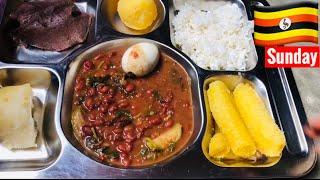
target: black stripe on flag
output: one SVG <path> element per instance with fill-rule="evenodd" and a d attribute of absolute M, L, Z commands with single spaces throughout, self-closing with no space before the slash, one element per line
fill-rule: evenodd
<path fill-rule="evenodd" d="M 286 29 L 288 30 L 283 30 L 278 26 L 266 27 L 254 25 L 256 26 L 254 28 L 255 32 L 264 33 L 274 33 L 286 31 L 297 29 L 311 29 L 318 30 L 318 25 L 317 23 L 307 22 L 297 22 L 299 23 L 295 23 L 291 24 L 290 28 Z"/>

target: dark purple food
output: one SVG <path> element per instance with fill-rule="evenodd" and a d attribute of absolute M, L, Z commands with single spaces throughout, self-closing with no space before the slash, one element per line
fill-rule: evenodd
<path fill-rule="evenodd" d="M 60 51 L 65 50 L 78 44 L 82 43 L 86 40 L 90 27 L 92 16 L 81 12 L 74 4 L 74 0 L 49 0 L 45 1 L 39 1 L 25 2 L 18 6 L 16 10 L 10 14 L 9 27 L 10 25 L 10 33 L 12 37 L 16 42 L 25 44 L 45 50 L 54 51 Z"/>
<path fill-rule="evenodd" d="M 0 0 L 0 24 L 1 22 L 2 18 L 6 5 L 6 1 L 8 0 Z"/>

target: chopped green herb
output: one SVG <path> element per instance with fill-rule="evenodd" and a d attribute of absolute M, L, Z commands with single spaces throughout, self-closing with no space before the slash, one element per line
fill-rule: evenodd
<path fill-rule="evenodd" d="M 118 159 L 119 157 L 119 153 L 117 151 L 113 151 L 108 147 L 103 147 L 105 148 L 100 148 L 98 152 L 99 152 L 105 155 L 105 157 L 106 155 L 108 159 Z"/>
<path fill-rule="evenodd" d="M 150 151 L 148 147 L 144 146 L 142 149 L 141 147 L 140 154 L 142 157 L 147 157 L 147 155 L 148 155 Z"/>
<path fill-rule="evenodd" d="M 125 117 L 129 119 L 129 120 L 133 120 L 133 117 L 131 113 L 127 110 L 117 110 L 115 113 L 116 118 Z"/>
<path fill-rule="evenodd" d="M 100 84 L 104 84 L 108 85 L 109 84 L 108 82 L 110 78 L 110 76 L 106 76 L 104 77 L 87 77 L 86 80 L 86 85 L 92 87 L 96 87 Z"/>
<path fill-rule="evenodd" d="M 157 99 L 155 100 L 161 101 L 163 99 L 162 96 L 161 96 L 159 91 L 157 90 L 155 90 L 152 92 L 153 96 Z"/>

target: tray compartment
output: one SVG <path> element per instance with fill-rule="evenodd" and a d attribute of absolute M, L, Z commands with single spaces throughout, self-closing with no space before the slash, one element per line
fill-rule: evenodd
<path fill-rule="evenodd" d="M 85 150 L 79 143 L 74 136 L 71 124 L 71 117 L 72 101 L 73 93 L 74 89 L 75 77 L 83 61 L 89 57 L 94 55 L 94 52 L 104 51 L 108 49 L 117 47 L 130 46 L 137 43 L 142 42 L 148 42 L 156 44 L 161 52 L 163 52 L 171 57 L 184 67 L 188 74 L 191 79 L 191 89 L 193 105 L 194 122 L 194 126 L 193 133 L 189 141 L 184 149 L 179 153 L 175 156 L 168 158 L 162 162 L 155 165 L 161 165 L 165 164 L 179 156 L 188 149 L 192 149 L 194 143 L 198 140 L 203 124 L 203 111 L 201 107 L 201 101 L 199 87 L 199 82 L 198 75 L 196 70 L 184 57 L 180 55 L 175 51 L 167 46 L 152 40 L 145 39 L 139 38 L 128 38 L 126 39 L 121 39 L 109 41 L 98 44 L 87 50 L 78 56 L 69 66 L 68 72 L 67 72 L 64 92 L 64 100 L 62 106 L 62 117 L 61 121 L 62 127 L 64 134 L 74 147 L 75 147 L 81 152 L 85 155 Z"/>
<path fill-rule="evenodd" d="M 15 46 L 12 41 L 5 31 L 5 26 L 8 19 L 9 14 L 23 1 L 21 0 L 11 0 L 7 2 L 5 11 L 4 16 L 0 25 L 0 56 L 2 62 L 11 63 L 16 63 L 20 62 L 29 63 L 56 63 L 60 62 L 65 58 L 78 49 L 91 43 L 94 41 L 96 33 L 96 14 L 97 0 L 76 0 L 75 4 L 81 11 L 93 15 L 92 22 L 87 39 L 83 44 L 79 44 L 64 51 L 59 52 L 53 51 L 47 51 L 32 47 L 26 47 L 22 45 Z"/>
<path fill-rule="evenodd" d="M 6 71 L 8 75 L 2 82 L 5 82 L 3 86 L 16 85 L 20 85 L 26 83 L 30 83 L 32 87 L 33 99 L 33 116 L 37 123 L 38 129 L 37 143 L 38 147 L 24 150 L 15 150 L 11 151 L 0 145 L 1 154 L 0 155 L 0 171 L 34 170 L 42 169 L 48 167 L 56 161 L 61 151 L 61 143 L 56 130 L 54 121 L 58 118 L 57 114 L 55 112 L 57 105 L 57 96 L 60 85 L 59 79 L 53 70 L 40 67 L 12 66 L 0 66 L 0 71 Z"/>
<path fill-rule="evenodd" d="M 169 4 L 169 20 L 170 36 L 171 44 L 176 48 L 180 50 L 182 49 L 179 46 L 175 41 L 174 33 L 175 31 L 174 26 L 172 22 L 176 13 L 178 12 L 180 6 L 184 4 L 185 0 L 171 0 Z M 225 4 L 231 2 L 235 4 L 239 7 L 242 12 L 244 20 L 245 19 L 250 20 L 250 12 L 247 12 L 245 4 L 240 0 L 206 0 L 208 1 L 201 0 L 202 2 L 207 3 L 216 3 L 217 7 Z M 240 72 L 252 71 L 250 70 L 252 70 L 256 67 L 258 59 L 257 52 L 252 38 L 250 41 L 250 49 L 246 70 Z M 208 70 L 211 71 L 225 71 L 223 70 Z M 199 68 L 203 69 L 203 68 L 197 65 Z M 239 71 L 234 71 L 237 72 Z"/>
<path fill-rule="evenodd" d="M 210 110 L 207 95 L 207 91 L 211 82 L 218 81 L 222 81 L 227 85 L 231 92 L 234 90 L 237 85 L 241 83 L 245 83 L 249 84 L 254 87 L 257 92 L 262 99 L 269 113 L 273 119 L 275 119 L 272 110 L 267 90 L 265 84 L 256 77 L 254 76 L 227 75 L 214 75 L 207 78 L 204 83 L 204 90 L 203 92 L 205 97 L 205 101 L 207 118 L 207 125 L 205 133 L 202 142 L 202 148 L 203 152 L 207 159 L 217 166 L 226 167 L 269 167 L 275 164 L 279 161 L 281 157 L 277 158 L 270 158 L 266 163 L 260 164 L 256 164 L 244 161 L 240 162 L 228 163 L 224 163 L 223 161 L 219 161 L 215 160 L 209 156 L 208 152 L 209 144 L 211 138 L 215 133 L 211 129 L 215 129 L 216 123 L 215 125 L 214 119 Z M 279 126 L 279 122 L 276 122 L 280 128 L 281 128 L 281 125 Z"/>
<path fill-rule="evenodd" d="M 166 14 L 166 10 L 164 5 L 161 0 L 155 0 L 157 8 L 158 16 L 151 26 L 144 30 L 136 30 L 126 27 L 122 22 L 117 11 L 117 4 L 119 0 L 102 0 L 102 1 L 99 8 L 100 14 L 99 18 L 102 18 L 98 21 L 101 22 L 101 26 L 105 26 L 114 30 L 115 31 L 125 34 L 132 35 L 142 35 L 150 33 L 156 30 L 160 26 L 161 26 L 165 18 Z"/>

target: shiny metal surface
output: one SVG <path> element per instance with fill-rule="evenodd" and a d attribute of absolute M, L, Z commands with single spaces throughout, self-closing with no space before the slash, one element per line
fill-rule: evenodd
<path fill-rule="evenodd" d="M 194 126 L 193 133 L 189 141 L 183 151 L 180 152 L 176 155 L 168 158 L 163 161 L 151 166 L 156 167 L 164 165 L 168 163 L 172 160 L 179 156 L 185 151 L 191 148 L 193 148 L 193 144 L 198 140 L 203 124 L 203 115 L 202 108 L 198 108 L 202 104 L 200 96 L 201 96 L 200 92 L 198 75 L 196 70 L 185 58 L 169 47 L 163 44 L 151 40 L 139 38 L 128 38 L 126 39 L 121 39 L 104 42 L 96 45 L 82 53 L 69 65 L 68 71 L 66 77 L 64 93 L 64 100 L 62 104 L 62 111 L 61 120 L 62 128 L 66 137 L 71 143 L 75 147 L 84 154 L 86 154 L 85 150 L 79 143 L 74 136 L 71 123 L 72 99 L 74 91 L 74 85 L 77 73 L 83 62 L 85 60 L 91 57 L 98 52 L 103 52 L 118 47 L 129 47 L 137 43 L 144 42 L 149 42 L 157 45 L 161 53 L 167 54 L 184 67 L 190 78 L 191 82 L 190 84 L 191 88 L 193 107 L 194 122 Z M 144 168 L 150 168 L 148 167 L 141 167 Z"/>
<path fill-rule="evenodd" d="M 171 2 L 170 0 L 169 17 L 170 35 L 171 41 L 174 46 L 179 49 L 179 45 L 175 43 L 174 31 L 175 31 L 174 27 L 172 23 L 176 11 L 179 10 L 179 7 L 184 4 L 185 0 L 172 0 Z M 217 7 L 225 4 L 229 2 L 231 2 L 235 4 L 239 7 L 242 12 L 243 16 L 244 19 L 248 19 L 248 25 L 249 23 L 252 27 L 251 29 L 253 34 L 253 21 L 250 21 L 247 12 L 246 8 L 244 4 L 241 0 L 200 0 L 199 3 L 207 2 L 212 3 L 210 2 L 215 2 Z M 245 71 L 249 71 L 255 68 L 257 64 L 258 58 L 256 49 L 254 44 L 253 37 L 250 41 L 250 51 L 247 64 Z M 220 70 L 216 70 L 214 71 L 218 71 Z"/>
<path fill-rule="evenodd" d="M 85 44 L 79 44 L 64 51 L 59 52 L 51 51 L 47 51 L 36 48 L 30 47 L 26 47 L 23 45 L 19 45 L 16 47 L 11 47 L 7 45 L 13 43 L 7 38 L 7 33 L 1 30 L 0 33 L 0 52 L 1 60 L 8 63 L 22 62 L 31 63 L 57 63 L 61 61 L 69 55 L 84 45 Z M 94 41 L 96 32 L 96 23 L 95 23 L 97 0 L 91 0 L 87 1 L 83 0 L 77 0 L 75 4 L 81 11 L 93 15 L 92 21 L 93 19 L 87 39 L 85 43 L 89 43 Z M 22 2 L 22 0 L 11 0 L 7 2 L 7 5 L 2 23 L 0 25 L 0 29 L 3 29 L 7 21 L 6 17 L 15 9 L 18 4 Z"/>
<path fill-rule="evenodd" d="M 155 0 L 156 5 L 157 7 L 157 11 L 158 15 L 156 19 L 151 26 L 144 30 L 135 30 L 127 27 L 121 20 L 117 11 L 117 4 L 119 0 L 103 0 L 101 4 L 101 5 L 100 9 L 103 16 L 100 18 L 104 19 L 101 21 L 105 21 L 106 25 L 117 31 L 121 33 L 132 35 L 142 35 L 147 34 L 154 31 L 155 30 L 162 24 L 166 16 L 166 10 L 164 5 L 161 0 Z"/>
<path fill-rule="evenodd" d="M 58 104 L 58 91 L 61 91 L 61 84 L 59 76 L 54 70 L 42 67 L 19 65 L 4 65 L 0 67 L 0 71 L 6 71 L 8 75 L 6 79 L 4 79 L 2 84 L 3 86 L 16 85 L 20 85 L 26 83 L 30 83 L 32 87 L 33 99 L 33 117 L 37 125 L 38 136 L 36 141 L 38 146 L 37 148 L 32 148 L 25 150 L 17 150 L 11 151 L 0 145 L 0 171 L 32 170 L 42 169 L 48 167 L 56 161 L 61 151 L 61 143 L 58 137 L 55 126 L 55 120 L 60 118 L 57 112 Z"/>
<path fill-rule="evenodd" d="M 203 154 L 201 148 L 201 138 L 203 134 L 203 122 L 207 122 L 203 118 L 205 113 L 202 108 L 203 104 L 203 97 L 199 98 L 202 91 L 203 80 L 210 76 L 217 75 L 224 73 L 249 77 L 256 77 L 261 80 L 267 89 L 272 110 L 275 111 L 274 102 L 274 98 L 270 96 L 270 83 L 264 73 L 264 69 L 261 68 L 260 62 L 255 59 L 255 69 L 248 72 L 227 72 L 205 71 L 197 67 L 193 68 L 191 63 L 187 57 L 178 55 L 174 49 L 162 44 L 155 42 L 179 61 L 187 70 L 192 80 L 196 81 L 193 98 L 197 105 L 194 106 L 195 112 L 201 119 L 197 118 L 198 130 L 199 134 L 194 134 L 195 143 L 186 151 L 183 154 L 164 165 L 153 167 L 146 169 L 132 169 L 128 170 L 115 168 L 104 165 L 84 155 L 74 139 L 70 130 L 70 105 L 72 94 L 73 77 L 81 61 L 80 57 L 77 58 L 79 51 L 83 52 L 91 43 L 89 42 L 69 56 L 60 63 L 52 64 L 52 62 L 60 62 L 55 60 L 47 62 L 43 60 L 40 65 L 18 65 L 0 63 L 0 69 L 43 69 L 51 73 L 51 83 L 52 87 L 47 91 L 47 95 L 43 95 L 38 99 L 42 100 L 46 97 L 44 114 L 43 133 L 49 158 L 41 160 L 33 161 L 0 162 L 0 177 L 3 178 L 187 178 L 261 178 L 284 177 L 299 177 L 308 173 L 313 167 L 317 158 L 314 146 L 312 140 L 306 139 L 307 144 L 309 151 L 305 156 L 295 156 L 284 150 L 283 156 L 279 163 L 272 167 L 268 168 L 220 168 L 210 163 Z M 95 31 L 99 31 L 101 37 L 108 36 L 104 41 L 119 37 L 119 33 L 112 31 L 108 26 L 96 24 Z M 164 22 L 160 27 L 161 31 L 148 34 L 149 39 L 163 39 L 158 37 L 166 37 L 168 33 L 163 29 L 169 29 L 169 22 Z M 93 10 L 93 9 L 101 4 L 102 0 L 77 0 L 78 3 L 82 1 L 84 8 L 87 1 L 92 5 L 86 6 Z M 1 62 L 20 62 L 13 56 L 6 56 L 0 53 Z M 169 1 L 163 0 L 167 10 L 169 9 Z M 94 13 L 98 17 L 102 17 L 95 8 Z M 100 44 L 111 46 L 113 41 Z M 272 113 L 277 121 L 279 119 L 278 114 Z M 97 42 L 97 36 L 92 39 Z M 0 37 L 0 46 L 3 45 Z M 123 40 L 117 40 L 113 42 L 125 41 Z M 31 62 L 37 61 L 33 58 Z M 249 3 L 242 3 L 247 6 Z M 97 29 L 98 25 L 102 28 Z M 1 46 L 0 52 L 3 50 Z M 63 113 L 61 111 L 63 105 Z"/>
<path fill-rule="evenodd" d="M 298 137 L 298 139 L 297 139 L 299 143 L 295 145 L 299 145 L 300 147 L 300 151 L 303 153 L 308 153 L 308 147 L 301 123 L 300 117 L 299 117 L 297 109 L 295 105 L 288 81 L 285 73 L 284 69 L 280 68 L 278 70 L 281 78 L 282 84 L 285 90 L 286 98 L 290 108 L 290 114 L 291 114 L 294 125 L 294 127 Z"/>

